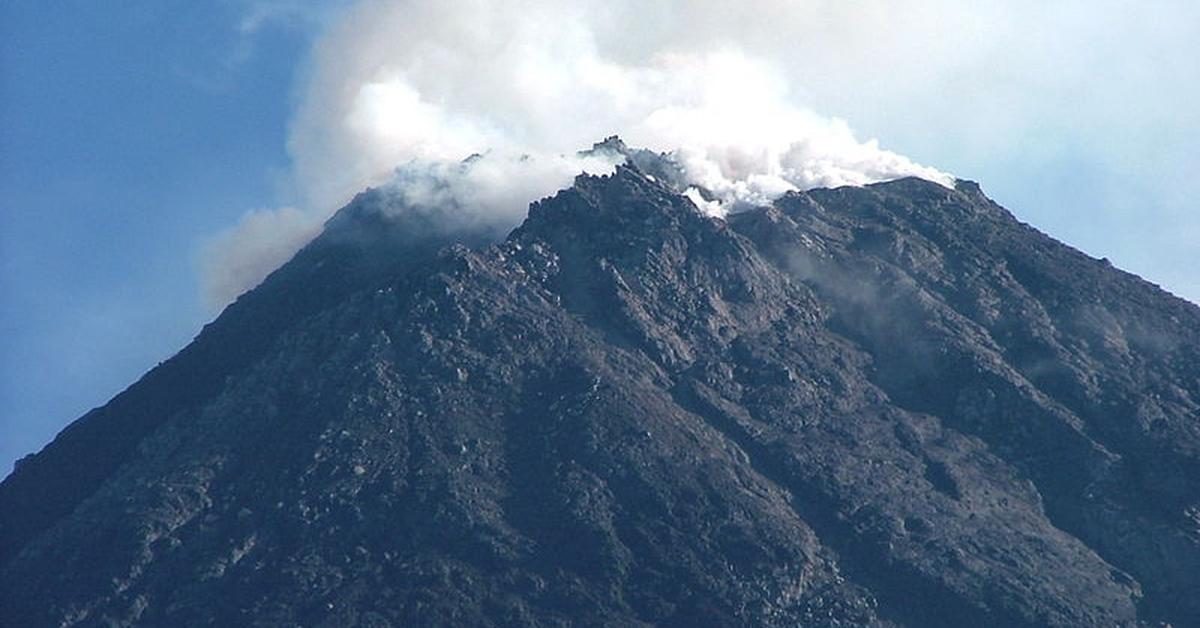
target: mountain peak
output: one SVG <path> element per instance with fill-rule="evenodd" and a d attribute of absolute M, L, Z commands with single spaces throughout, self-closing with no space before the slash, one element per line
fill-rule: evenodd
<path fill-rule="evenodd" d="M 606 175 L 580 175 L 571 187 L 531 205 L 528 218 L 510 237 L 519 241 L 534 239 L 561 241 L 564 247 L 578 247 L 608 255 L 641 254 L 658 246 L 665 240 L 679 239 L 685 226 L 711 220 L 701 215 L 693 203 L 632 163 L 617 165 L 613 173 Z"/>
<path fill-rule="evenodd" d="M 584 155 L 589 155 L 606 153 L 627 156 L 631 153 L 630 149 L 618 135 L 611 135 L 598 142 L 594 143 L 589 150 L 580 152 Z"/>

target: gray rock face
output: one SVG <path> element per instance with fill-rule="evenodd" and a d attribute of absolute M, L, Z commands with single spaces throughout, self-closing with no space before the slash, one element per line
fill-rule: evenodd
<path fill-rule="evenodd" d="M 723 221 L 704 217 L 675 190 L 631 165 L 608 177 L 580 177 L 575 186 L 533 206 L 525 223 L 497 245 L 485 234 L 440 234 L 386 210 L 387 194 L 365 192 L 327 225 L 326 233 L 205 329 L 193 344 L 105 406 L 80 419 L 0 485 L 0 593 L 6 626 L 345 625 L 1000 626 L 1200 626 L 1200 343 L 1200 309 L 1022 225 L 966 181 L 954 191 L 920 180 L 794 194 Z"/>

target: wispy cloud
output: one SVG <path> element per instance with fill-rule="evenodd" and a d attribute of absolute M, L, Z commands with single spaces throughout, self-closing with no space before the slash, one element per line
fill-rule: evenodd
<path fill-rule="evenodd" d="M 242 15 L 236 26 L 236 30 L 243 35 L 252 36 L 269 26 L 276 25 L 295 28 L 319 28 L 325 25 L 342 10 L 350 5 L 350 0 L 327 0 L 320 2 L 297 0 L 229 0 L 239 6 Z"/>
<path fill-rule="evenodd" d="M 258 284 L 271 272 L 289 260 L 293 254 L 310 241 L 320 230 L 321 222 L 314 214 L 286 207 L 278 209 L 255 210 L 244 215 L 239 223 L 209 240 L 202 251 L 200 260 L 203 276 L 202 286 L 204 302 L 211 311 L 218 311 L 246 290 Z"/>

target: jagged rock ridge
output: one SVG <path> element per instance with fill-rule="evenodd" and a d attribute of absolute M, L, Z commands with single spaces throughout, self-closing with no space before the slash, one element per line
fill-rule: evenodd
<path fill-rule="evenodd" d="M 377 191 L 364 193 L 330 222 L 322 236 L 204 330 L 193 344 L 110 403 L 80 420 L 0 485 L 3 620 L 12 625 L 431 625 L 1096 626 L 1200 623 L 1200 412 L 1200 309 L 1022 225 L 967 181 L 954 190 L 919 180 L 789 194 L 773 205 L 720 220 L 703 216 L 663 175 L 647 177 L 644 154 L 609 177 L 580 177 L 574 186 L 532 206 L 526 223 L 496 245 L 484 234 L 428 234 Z"/>

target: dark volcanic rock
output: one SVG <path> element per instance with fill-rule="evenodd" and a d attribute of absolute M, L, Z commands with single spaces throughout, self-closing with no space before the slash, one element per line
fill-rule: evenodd
<path fill-rule="evenodd" d="M 678 191 L 634 166 L 607 177 L 579 177 L 575 186 L 531 207 L 529 219 L 500 244 L 485 245 L 488 234 L 438 233 L 418 218 L 389 208 L 385 191 L 367 192 L 330 222 L 325 234 L 209 326 L 193 344 L 104 407 L 82 418 L 0 485 L 0 594 L 5 625 L 234 625 L 1117 626 L 1200 623 L 1200 309 L 1022 225 L 967 182 L 952 190 L 919 180 L 793 194 L 725 221 L 703 217 Z"/>

